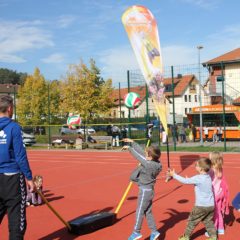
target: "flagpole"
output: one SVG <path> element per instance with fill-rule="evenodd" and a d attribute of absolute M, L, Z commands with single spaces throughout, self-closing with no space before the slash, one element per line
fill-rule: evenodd
<path fill-rule="evenodd" d="M 167 160 L 168 168 L 170 168 L 170 164 L 169 151 L 169 147 L 168 134 L 166 139 L 167 143 Z"/>

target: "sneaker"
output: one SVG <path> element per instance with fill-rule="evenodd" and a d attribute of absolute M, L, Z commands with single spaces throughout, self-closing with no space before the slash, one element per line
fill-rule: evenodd
<path fill-rule="evenodd" d="M 129 240 L 136 240 L 141 238 L 142 236 L 140 233 L 134 232 L 132 234 L 128 239 Z"/>
<path fill-rule="evenodd" d="M 209 232 L 205 232 L 205 236 L 208 237 L 209 239 L 207 240 L 211 239 L 209 240 L 214 240 L 218 238 L 215 237 L 209 238 L 211 236 L 207 233 Z M 219 233 L 219 229 L 218 231 L 218 234 L 222 235 L 221 234 L 223 235 L 224 234 L 224 230 L 220 229 L 222 232 L 223 230 L 223 233 Z"/>
<path fill-rule="evenodd" d="M 208 237 L 209 237 L 211 236 L 207 233 L 209 232 L 205 232 L 205 236 Z"/>
<path fill-rule="evenodd" d="M 177 239 L 180 240 L 190 240 L 190 237 L 184 235 L 179 238 Z"/>
<path fill-rule="evenodd" d="M 156 240 L 160 235 L 161 234 L 157 231 L 156 231 L 152 232 L 152 233 L 150 237 L 150 240 Z"/>
<path fill-rule="evenodd" d="M 225 231 L 224 233 L 224 229 L 218 229 L 217 231 L 218 235 L 224 235 Z"/>

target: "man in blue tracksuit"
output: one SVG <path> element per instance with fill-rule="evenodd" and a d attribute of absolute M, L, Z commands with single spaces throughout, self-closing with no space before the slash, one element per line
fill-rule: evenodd
<path fill-rule="evenodd" d="M 13 109 L 13 98 L 7 95 L 1 95 L 0 98 L 0 225 L 6 212 L 8 214 L 9 230 L 9 240 L 23 240 L 26 229 L 26 181 L 30 191 L 34 191 L 34 185 L 32 179 L 32 173 L 28 161 L 25 147 L 23 143 L 21 128 L 16 122 L 12 121 Z"/>

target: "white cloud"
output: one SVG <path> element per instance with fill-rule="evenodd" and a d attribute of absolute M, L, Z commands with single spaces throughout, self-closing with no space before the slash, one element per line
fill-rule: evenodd
<path fill-rule="evenodd" d="M 76 19 L 76 17 L 71 15 L 63 15 L 65 16 L 60 16 L 57 22 L 58 22 L 58 27 L 63 28 L 65 28 L 72 24 Z"/>
<path fill-rule="evenodd" d="M 197 63 L 197 49 L 196 47 L 192 47 L 179 45 L 169 45 L 171 46 L 167 46 L 162 49 L 162 53 L 164 64 L 164 66 L 183 65 L 186 64 L 192 64 Z"/>
<path fill-rule="evenodd" d="M 239 48 L 240 46 L 239 40 L 240 38 L 240 25 L 238 24 L 234 25 L 230 25 L 226 26 L 219 31 L 212 34 L 207 37 L 207 42 L 210 47 L 208 50 L 214 53 L 223 54 L 236 48 Z"/>
<path fill-rule="evenodd" d="M 201 63 L 208 61 L 223 54 L 240 47 L 239 41 L 240 37 L 240 25 L 230 25 L 232 26 L 227 26 L 217 32 L 212 33 L 211 35 L 207 36 L 203 39 L 199 39 L 199 42 L 193 45 L 178 45 L 176 42 L 175 44 L 162 46 L 162 53 L 163 65 L 165 70 L 164 74 L 169 75 L 170 73 L 170 66 L 174 66 L 176 70 L 183 71 L 189 71 L 189 73 L 197 73 L 198 69 L 198 53 L 197 45 L 202 44 L 203 48 L 200 53 L 200 59 Z M 112 78 L 115 86 L 120 82 L 126 85 L 127 83 L 127 70 L 134 70 L 139 69 L 135 56 L 131 47 L 129 46 L 123 46 L 107 50 L 101 53 L 99 60 L 102 66 L 101 71 L 104 77 L 104 78 L 108 77 Z"/>
<path fill-rule="evenodd" d="M 52 54 L 46 58 L 41 59 L 42 62 L 49 63 L 60 63 L 64 61 L 64 59 L 63 55 L 56 53 L 54 54 Z"/>
<path fill-rule="evenodd" d="M 182 1 L 193 5 L 197 5 L 198 7 L 211 10 L 216 8 L 221 0 L 180 0 Z"/>
<path fill-rule="evenodd" d="M 112 78 L 114 83 L 116 84 L 119 82 L 126 83 L 127 81 L 127 70 L 138 69 L 138 65 L 132 49 L 129 47 L 125 46 L 121 46 L 116 48 L 107 50 L 101 53 L 99 59 L 100 62 L 102 66 L 101 71 L 104 78 Z"/>
<path fill-rule="evenodd" d="M 117 85 L 119 81 L 122 85 L 127 85 L 127 70 L 139 70 L 139 66 L 137 62 L 136 58 L 131 47 L 132 46 L 122 46 L 114 49 L 110 49 L 106 51 L 102 52 L 101 56 L 100 56 L 99 60 L 102 66 L 101 71 L 105 79 L 109 77 L 113 79 L 114 85 Z M 177 65 L 193 64 L 197 64 L 198 57 L 197 52 L 197 48 L 193 47 L 193 48 L 186 46 L 176 45 L 173 45 L 162 48 L 163 64 L 164 68 L 169 67 L 172 65 L 176 66 Z"/>
<path fill-rule="evenodd" d="M 22 63 L 27 61 L 23 58 L 16 56 L 8 54 L 4 54 L 0 53 L 0 62 L 11 63 Z"/>
<path fill-rule="evenodd" d="M 37 49 L 47 47 L 54 46 L 54 44 L 49 33 L 39 27 L 41 23 L 38 21 L 29 22 L 19 21 L 0 21 L 0 62 L 22 62 L 26 60 L 18 54 L 30 49 Z"/>

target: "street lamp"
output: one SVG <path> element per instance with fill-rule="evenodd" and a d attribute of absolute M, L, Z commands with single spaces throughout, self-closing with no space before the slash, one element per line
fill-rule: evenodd
<path fill-rule="evenodd" d="M 200 130 L 199 128 L 200 134 L 200 143 L 202 147 L 203 145 L 203 138 L 202 129 L 203 125 L 202 118 L 202 90 L 201 77 L 201 73 L 200 58 L 200 50 L 203 49 L 203 46 L 199 45 L 198 47 L 197 45 L 198 53 L 198 61 L 199 77 L 199 103 L 200 109 L 199 107 L 200 115 Z"/>

